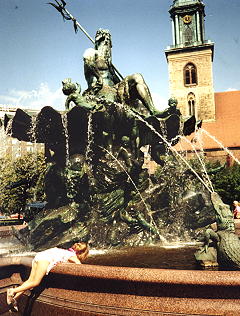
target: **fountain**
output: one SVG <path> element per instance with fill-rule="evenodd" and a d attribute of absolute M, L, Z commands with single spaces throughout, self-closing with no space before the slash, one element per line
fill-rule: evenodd
<path fill-rule="evenodd" d="M 205 213 L 210 213 L 207 223 L 213 222 L 214 218 L 211 209 L 207 187 L 197 192 L 193 185 L 194 180 L 183 174 L 187 168 L 179 168 L 179 174 L 173 170 L 179 165 L 173 157 L 165 159 L 166 154 L 178 140 L 178 134 L 188 135 L 195 130 L 196 121 L 193 116 L 184 121 L 177 107 L 176 100 L 170 99 L 168 108 L 160 113 L 154 108 L 149 91 L 141 75 L 127 76 L 125 81 L 117 83 L 116 92 L 108 81 L 96 93 L 95 86 L 80 94 L 80 85 L 72 83 L 70 78 L 63 80 L 63 93 L 67 96 L 65 112 L 61 114 L 50 107 L 44 107 L 35 118 L 18 109 L 13 118 L 5 117 L 5 125 L 8 133 L 19 140 L 32 141 L 45 144 L 46 156 L 48 167 L 45 176 L 45 189 L 47 205 L 44 213 L 40 213 L 18 236 L 33 250 L 39 250 L 56 245 L 65 247 L 78 239 L 90 240 L 93 247 L 124 246 L 134 246 L 160 242 L 165 238 L 160 230 L 165 230 L 164 235 L 169 234 L 168 239 L 180 237 L 188 230 L 195 227 L 197 221 L 189 218 L 198 212 L 206 219 Z M 176 183 L 169 186 L 168 181 L 171 171 L 167 176 L 160 172 L 158 177 L 150 177 L 147 170 L 143 168 L 144 158 L 141 148 L 146 145 L 150 145 L 152 158 L 161 165 L 165 173 L 168 169 L 175 173 Z M 178 215 L 179 233 L 175 227 L 174 218 L 170 213 L 173 207 L 179 210 L 186 208 L 188 204 L 189 214 Z M 136 91 L 132 90 L 139 99 L 124 100 L 125 94 L 121 94 L 123 83 L 130 91 L 130 80 Z M 103 38 L 110 39 L 110 34 L 105 30 L 98 30 L 96 37 L 110 50 L 110 43 L 106 45 Z M 75 106 L 69 109 L 70 100 L 74 101 Z M 174 232 L 171 237 L 166 227 Z M 173 155 L 182 158 L 178 153 L 173 151 Z M 122 98 L 124 103 L 119 103 L 118 98 Z M 178 190 L 178 199 L 174 190 Z M 131 108 L 134 102 L 137 107 Z M 188 168 L 192 167 L 186 161 Z M 137 95 L 138 89 L 142 94 Z M 197 202 L 200 198 L 202 205 Z M 35 133 L 30 133 L 31 128 Z"/>
<path fill-rule="evenodd" d="M 95 48 L 87 50 L 84 55 L 84 68 L 88 89 L 81 94 L 80 85 L 68 78 L 62 81 L 63 93 L 67 96 L 65 113 L 60 113 L 47 105 L 34 118 L 18 108 L 14 117 L 5 116 L 4 124 L 6 132 L 17 139 L 45 144 L 45 152 L 48 165 L 45 176 L 46 207 L 23 229 L 15 233 L 29 251 L 36 251 L 55 246 L 67 247 L 77 240 L 88 241 L 95 249 L 120 248 L 122 256 L 126 258 L 131 247 L 134 257 L 138 257 L 137 246 L 142 246 L 144 255 L 148 257 L 150 246 L 158 255 L 154 260 L 164 260 L 159 247 L 175 240 L 188 241 L 196 237 L 195 229 L 211 224 L 217 217 L 218 230 L 215 236 L 209 229 L 206 244 L 196 254 L 197 261 L 217 263 L 216 248 L 210 246 L 210 238 L 217 243 L 219 238 L 236 236 L 233 231 L 233 222 L 227 208 L 212 189 L 174 148 L 181 136 L 188 136 L 202 125 L 193 116 L 185 120 L 177 108 L 177 101 L 170 98 L 168 109 L 160 112 L 154 107 L 149 90 L 142 76 L 138 73 L 122 79 L 111 62 L 111 34 L 106 30 L 99 29 L 96 35 Z M 65 264 L 56 267 L 38 290 L 20 300 L 21 315 L 118 315 L 238 315 L 240 310 L 238 288 L 240 281 L 239 271 L 202 271 L 166 269 L 146 266 L 132 267 L 118 266 L 120 255 L 116 257 L 117 265 L 111 261 L 106 265 L 92 257 L 83 267 Z M 6 287 L 20 283 L 27 275 L 32 260 L 27 255 L 0 258 L 0 292 L 1 312 L 6 310 L 5 295 Z M 145 168 L 142 148 L 147 145 L 150 149 L 151 158 L 160 166 L 156 175 L 149 175 Z M 67 13 L 64 2 L 57 7 L 63 12 Z"/>

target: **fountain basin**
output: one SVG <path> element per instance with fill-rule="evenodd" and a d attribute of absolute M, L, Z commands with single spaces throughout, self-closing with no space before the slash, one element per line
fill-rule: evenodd
<path fill-rule="evenodd" d="M 205 271 L 137 268 L 124 267 L 102 266 L 87 264 L 81 265 L 63 264 L 54 268 L 47 278 L 43 282 L 41 288 L 35 290 L 34 293 L 26 292 L 19 302 L 20 315 L 52 315 L 79 315 L 83 316 L 104 315 L 201 315 L 240 315 L 240 295 L 239 291 L 240 281 L 240 271 Z M 28 275 L 31 265 L 31 257 L 9 257 L 0 259 L 0 315 L 7 313 L 6 296 L 6 291 L 8 287 L 21 283 Z"/>

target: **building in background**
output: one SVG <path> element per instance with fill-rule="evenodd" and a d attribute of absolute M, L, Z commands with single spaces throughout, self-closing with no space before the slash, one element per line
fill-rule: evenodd
<path fill-rule="evenodd" d="M 169 69 L 169 77 L 170 95 L 178 100 L 178 106 L 184 118 L 195 114 L 197 120 L 203 120 L 202 129 L 196 135 L 189 137 L 186 141 L 182 141 L 177 150 L 182 150 L 188 152 L 190 156 L 192 152 L 196 149 L 203 152 L 205 156 L 209 159 L 230 163 L 232 153 L 238 159 L 240 159 L 240 133 L 238 126 L 240 119 L 240 91 L 221 92 L 215 93 L 214 90 L 212 65 L 214 54 L 214 42 L 205 38 L 205 6 L 202 0 L 174 0 L 172 5 L 169 11 L 172 23 L 172 38 L 173 44 L 167 48 L 165 52 Z M 230 150 L 230 154 L 224 148 Z"/>
<path fill-rule="evenodd" d="M 6 135 L 3 124 L 4 122 L 4 116 L 7 115 L 11 117 L 15 115 L 17 108 L 10 105 L 0 105 L 0 119 L 1 123 L 0 140 L 0 158 L 7 157 L 14 159 L 18 158 L 28 153 L 33 153 L 44 152 L 44 144 L 34 143 L 30 142 L 20 141 L 17 139 Z M 33 110 L 24 110 L 29 114 L 35 114 L 39 111 Z"/>

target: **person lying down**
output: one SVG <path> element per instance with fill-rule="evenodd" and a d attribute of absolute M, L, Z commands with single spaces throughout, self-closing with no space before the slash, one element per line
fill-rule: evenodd
<path fill-rule="evenodd" d="M 28 279 L 19 286 L 14 288 L 9 288 L 7 291 L 7 303 L 12 311 L 18 311 L 17 301 L 22 294 L 27 290 L 33 289 L 38 286 L 41 282 L 44 276 L 48 274 L 52 268 L 58 264 L 67 262 L 71 263 L 80 264 L 84 262 L 87 257 L 89 253 L 89 248 L 86 242 L 79 242 L 74 244 L 71 248 L 67 249 L 56 248 L 58 247 L 48 249 L 37 253 L 32 262 L 32 266 L 30 274 Z"/>

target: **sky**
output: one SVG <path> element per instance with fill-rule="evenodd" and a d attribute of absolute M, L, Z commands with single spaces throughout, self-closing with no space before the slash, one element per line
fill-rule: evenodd
<path fill-rule="evenodd" d="M 64 109 L 64 103 L 66 98 L 61 91 L 63 79 L 70 78 L 81 85 L 83 91 L 87 86 L 83 71 L 83 62 L 82 57 L 85 50 L 93 45 L 87 37 L 79 31 L 76 35 L 71 21 L 64 22 L 59 12 L 46 2 L 52 0 L 0 0 L 0 41 L 1 45 L 0 54 L 0 105 L 7 104 L 24 108 L 39 109 L 48 104 L 58 110 Z M 171 21 L 168 11 L 173 0 L 66 0 L 66 7 L 94 39 L 97 29 L 102 28 L 108 29 L 111 33 L 113 42 L 112 55 L 113 64 L 124 77 L 137 72 L 142 74 L 150 89 L 156 106 L 160 109 L 166 108 L 169 96 L 168 67 L 164 50 L 172 44 Z M 240 0 L 204 0 L 206 15 L 205 19 L 206 39 L 212 40 L 215 44 L 213 67 L 214 81 L 214 87 L 216 92 L 232 90 L 240 90 L 240 32 Z"/>

